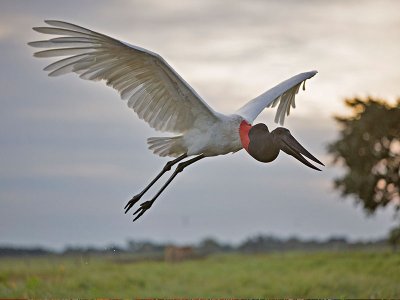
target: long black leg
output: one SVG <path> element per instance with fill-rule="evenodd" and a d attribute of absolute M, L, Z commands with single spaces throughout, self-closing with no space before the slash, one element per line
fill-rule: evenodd
<path fill-rule="evenodd" d="M 144 202 L 140 205 L 140 208 L 132 215 L 137 215 L 134 219 L 133 221 L 135 221 L 143 215 L 145 211 L 149 209 L 158 197 L 172 181 L 179 173 L 183 171 L 183 169 L 197 161 L 205 157 L 204 155 L 200 155 L 191 159 L 178 164 L 174 172 L 166 182 L 151 200 Z"/>
<path fill-rule="evenodd" d="M 147 191 L 163 174 L 171 169 L 171 167 L 183 159 L 187 157 L 186 153 L 171 161 L 167 162 L 163 169 L 140 193 L 136 195 L 128 202 L 124 208 L 125 210 L 125 214 L 131 209 L 136 202 L 140 200 L 140 199 Z"/>

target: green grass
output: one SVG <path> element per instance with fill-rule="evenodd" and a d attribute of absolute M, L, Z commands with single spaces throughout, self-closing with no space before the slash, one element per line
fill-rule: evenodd
<path fill-rule="evenodd" d="M 254 255 L 217 255 L 204 259 L 173 263 L 150 261 L 137 262 L 126 260 L 119 260 L 115 257 L 93 257 L 88 258 L 72 257 L 14 258 L 0 259 L 0 297 L 81 298 L 112 297 L 124 298 L 141 297 L 203 297 L 270 298 L 274 297 L 341 298 L 400 298 L 400 255 L 389 252 L 344 251 L 338 252 L 293 253 Z"/>

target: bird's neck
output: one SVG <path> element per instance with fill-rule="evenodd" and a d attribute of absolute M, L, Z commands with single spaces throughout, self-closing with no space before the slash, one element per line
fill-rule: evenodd
<path fill-rule="evenodd" d="M 249 145 L 250 141 L 249 136 L 249 132 L 252 126 L 247 121 L 243 120 L 240 124 L 239 131 L 240 139 L 243 147 L 248 153 L 249 149 Z"/>

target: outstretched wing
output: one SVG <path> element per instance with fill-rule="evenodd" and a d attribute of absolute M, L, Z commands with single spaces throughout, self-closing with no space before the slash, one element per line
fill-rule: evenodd
<path fill-rule="evenodd" d="M 302 83 L 305 90 L 305 81 L 315 75 L 318 71 L 311 71 L 296 75 L 282 82 L 276 86 L 250 101 L 238 110 L 236 114 L 240 115 L 245 118 L 248 122 L 252 123 L 263 110 L 268 107 L 275 107 L 279 102 L 279 105 L 275 117 L 275 122 L 283 125 L 285 117 L 285 115 L 289 115 L 291 107 L 295 108 L 295 96 L 298 92 Z"/>
<path fill-rule="evenodd" d="M 53 57 L 66 56 L 66 58 L 56 61 L 43 69 L 49 72 L 48 76 L 57 76 L 72 72 L 79 74 L 81 78 L 94 81 L 105 80 L 107 85 L 113 87 L 136 113 L 152 127 L 157 130 L 171 132 L 182 133 L 189 129 L 198 121 L 212 122 L 218 119 L 215 113 L 201 98 L 174 70 L 161 56 L 145 49 L 122 42 L 107 36 L 67 22 L 47 20 L 47 24 L 54 27 L 38 27 L 32 28 L 37 32 L 60 36 L 47 40 L 27 43 L 31 46 L 48 49 L 34 53 L 35 57 Z"/>

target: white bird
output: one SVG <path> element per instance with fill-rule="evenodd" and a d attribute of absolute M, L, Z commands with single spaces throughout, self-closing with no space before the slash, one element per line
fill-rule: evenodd
<path fill-rule="evenodd" d="M 152 137 L 148 139 L 149 149 L 160 156 L 169 156 L 177 158 L 166 163 L 161 172 L 138 194 L 125 205 L 125 214 L 133 206 L 164 173 L 170 170 L 172 166 L 190 156 L 195 157 L 179 163 L 171 176 L 151 200 L 143 202 L 135 212 L 134 222 L 145 213 L 173 179 L 187 166 L 203 158 L 237 152 L 243 148 L 253 157 L 262 162 L 269 162 L 275 159 L 281 150 L 313 169 L 320 170 L 303 157 L 304 156 L 319 164 L 324 165 L 299 144 L 286 128 L 280 127 L 270 132 L 265 124 L 250 125 L 265 108 L 278 106 L 274 122 L 282 124 L 291 107 L 295 108 L 295 96 L 303 83 L 303 90 L 305 81 L 315 75 L 316 71 L 301 73 L 286 80 L 250 101 L 232 114 L 226 115 L 214 111 L 174 69 L 159 55 L 150 51 L 73 24 L 61 21 L 49 20 L 44 22 L 52 27 L 33 27 L 36 32 L 60 36 L 48 40 L 29 42 L 30 46 L 48 49 L 34 53 L 35 57 L 53 57 L 66 56 L 66 58 L 58 60 L 44 68 L 53 77 L 73 72 L 79 74 L 80 78 L 97 81 L 103 80 L 119 92 L 121 96 L 134 111 L 155 130 L 177 134 L 170 137 Z"/>

